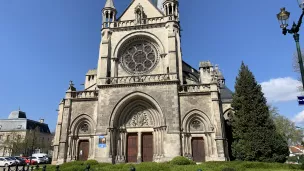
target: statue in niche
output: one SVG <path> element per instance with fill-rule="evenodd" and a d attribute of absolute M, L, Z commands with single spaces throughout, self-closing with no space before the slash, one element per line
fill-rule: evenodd
<path fill-rule="evenodd" d="M 135 9 L 135 20 L 136 24 L 142 24 L 143 20 L 143 14 L 144 16 L 143 12 L 143 8 L 139 3 Z"/>

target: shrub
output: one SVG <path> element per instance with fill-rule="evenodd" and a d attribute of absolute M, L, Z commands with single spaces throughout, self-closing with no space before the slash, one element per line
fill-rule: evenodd
<path fill-rule="evenodd" d="M 90 166 L 94 165 L 98 165 L 100 163 L 98 161 L 94 160 L 88 160 L 83 163 L 86 165 L 90 165 Z"/>
<path fill-rule="evenodd" d="M 60 168 L 65 168 L 73 166 L 79 166 L 84 164 L 84 162 L 82 161 L 72 161 L 74 162 L 62 163 L 64 164 L 60 165 Z"/>
<path fill-rule="evenodd" d="M 81 165 L 73 165 L 75 166 L 71 166 L 60 169 L 62 171 L 84 171 L 86 167 L 87 166 Z"/>
<path fill-rule="evenodd" d="M 196 163 L 192 161 L 185 157 L 181 156 L 178 156 L 174 158 L 170 161 L 170 164 L 177 165 L 187 165 L 196 164 Z"/>
<path fill-rule="evenodd" d="M 233 168 L 225 168 L 223 169 L 221 170 L 223 171 L 237 171 Z"/>

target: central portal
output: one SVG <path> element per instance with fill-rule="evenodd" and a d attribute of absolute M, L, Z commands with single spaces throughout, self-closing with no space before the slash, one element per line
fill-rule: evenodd
<path fill-rule="evenodd" d="M 152 133 L 146 133 L 140 134 L 140 136 L 139 138 L 137 133 L 128 133 L 127 138 L 127 162 L 132 163 L 136 163 L 140 161 L 143 162 L 152 162 L 153 160 L 153 137 Z M 139 157 L 139 161 L 137 156 L 141 156 L 142 157 Z M 141 152 L 141 155 L 138 153 Z"/>

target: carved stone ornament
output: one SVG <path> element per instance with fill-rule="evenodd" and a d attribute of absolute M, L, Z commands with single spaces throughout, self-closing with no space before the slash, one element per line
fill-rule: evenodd
<path fill-rule="evenodd" d="M 198 120 L 193 120 L 191 124 L 191 127 L 197 130 L 198 129 L 201 127 L 201 122 Z"/>
<path fill-rule="evenodd" d="M 131 126 L 137 127 L 148 126 L 149 126 L 148 119 L 148 117 L 146 113 L 142 111 L 141 111 L 137 113 L 132 117 L 131 122 Z"/>
<path fill-rule="evenodd" d="M 88 125 L 87 124 L 83 124 L 80 129 L 82 132 L 87 132 L 88 130 Z"/>

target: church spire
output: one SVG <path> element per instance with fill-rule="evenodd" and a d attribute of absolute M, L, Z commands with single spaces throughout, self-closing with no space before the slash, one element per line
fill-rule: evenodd
<path fill-rule="evenodd" d="M 114 0 L 107 0 L 105 6 L 105 8 L 110 8 L 115 9 L 115 7 L 113 1 Z"/>
<path fill-rule="evenodd" d="M 104 27 L 109 27 L 110 23 L 114 23 L 112 22 L 116 21 L 116 16 L 117 12 L 115 7 L 114 4 L 113 0 L 107 0 L 105 6 L 102 11 L 103 17 L 103 27 L 106 28 Z"/>

